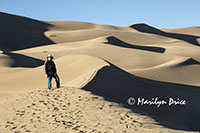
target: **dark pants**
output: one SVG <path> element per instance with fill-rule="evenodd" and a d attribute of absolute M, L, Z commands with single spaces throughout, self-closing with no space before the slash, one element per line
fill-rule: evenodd
<path fill-rule="evenodd" d="M 52 78 L 54 78 L 56 82 L 57 88 L 60 88 L 60 80 L 57 74 L 54 75 L 53 73 L 48 73 L 48 88 L 50 91 L 51 87 L 51 82 Z"/>

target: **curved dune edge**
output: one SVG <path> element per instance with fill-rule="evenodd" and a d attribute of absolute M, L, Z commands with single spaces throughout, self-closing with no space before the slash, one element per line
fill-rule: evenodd
<path fill-rule="evenodd" d="M 188 63 L 188 65 L 197 62 L 197 63 L 199 62 L 189 57 L 178 57 L 174 59 L 158 65 L 156 66 L 151 67 L 142 69 L 135 69 L 130 71 L 132 72 L 137 71 L 141 71 L 148 70 L 157 69 L 167 67 L 174 67 L 183 65 L 187 65 Z"/>
<path fill-rule="evenodd" d="M 199 78 L 198 78 L 200 73 L 199 66 L 200 62 L 194 59 L 195 58 L 185 57 L 178 57 L 174 59 L 153 67 L 142 69 L 134 69 L 127 71 L 130 73 L 136 75 L 140 77 L 144 77 L 149 79 L 153 79 L 155 80 L 169 82 L 174 83 L 191 85 L 195 86 L 199 86 Z"/>
<path fill-rule="evenodd" d="M 69 82 L 65 84 L 62 84 L 65 86 L 77 88 L 81 88 L 85 86 L 87 84 L 94 78 L 96 74 L 103 66 L 101 68 L 92 70 L 80 76 Z"/>
<path fill-rule="evenodd" d="M 71 87 L 76 88 L 81 88 L 85 86 L 87 84 L 95 77 L 96 73 L 104 67 L 106 66 L 110 66 L 107 62 L 97 57 L 85 55 L 81 55 L 81 56 L 85 56 L 85 60 L 91 60 L 96 62 L 97 64 L 97 65 L 89 70 L 82 74 L 80 74 L 75 78 L 68 82 L 63 84 L 63 86 Z M 82 67 L 90 67 L 87 65 Z M 74 55 L 74 57 L 76 58 L 75 56 L 79 56 L 78 55 Z"/>
<path fill-rule="evenodd" d="M 97 72 L 93 79 L 88 82 L 82 89 L 92 92 L 93 94 L 101 96 L 110 101 L 116 101 L 124 104 L 131 108 L 132 110 L 140 113 L 144 113 L 149 115 L 157 121 L 160 122 L 167 127 L 172 128 L 177 128 L 185 130 L 195 130 L 199 129 L 199 125 L 195 119 L 187 119 L 195 115 L 198 116 L 199 108 L 198 101 L 194 101 L 198 95 L 197 93 L 199 89 L 198 87 L 172 83 L 163 82 L 152 80 L 147 79 L 135 76 L 121 69 L 114 65 L 110 64 L 109 66 L 105 66 Z M 151 106 L 138 106 L 136 105 L 132 106 L 128 106 L 127 99 L 133 96 L 135 99 L 139 98 L 143 98 L 150 99 L 158 97 L 160 99 L 164 99 L 167 101 L 168 98 L 172 97 L 185 98 L 187 101 L 187 106 L 174 108 L 167 106 L 163 106 L 159 108 Z M 189 111 L 192 113 L 187 113 Z M 184 94 L 188 94 L 187 96 Z"/>

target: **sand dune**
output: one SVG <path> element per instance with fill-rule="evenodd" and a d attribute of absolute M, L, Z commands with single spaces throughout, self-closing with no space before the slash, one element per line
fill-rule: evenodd
<path fill-rule="evenodd" d="M 52 131 L 59 132 L 125 132 L 129 133 L 136 132 L 178 132 L 199 131 L 200 107 L 199 103 L 200 67 L 199 44 L 200 32 L 199 27 L 194 27 L 174 29 L 158 29 L 146 24 L 135 24 L 122 27 L 89 23 L 85 22 L 61 21 L 50 21 L 46 22 L 0 12 L 0 21 L 0 51 L 0 97 L 1 101 L 0 118 L 0 132 L 50 132 Z M 46 88 L 47 80 L 44 71 L 43 64 L 48 54 L 53 54 L 61 81 L 62 88 L 56 89 L 53 81 L 54 90 L 48 92 Z M 129 97 L 151 99 L 156 97 L 166 100 L 169 98 L 180 99 L 185 99 L 188 103 L 184 106 L 162 106 L 160 107 L 145 105 L 146 106 L 128 105 L 127 101 Z"/>

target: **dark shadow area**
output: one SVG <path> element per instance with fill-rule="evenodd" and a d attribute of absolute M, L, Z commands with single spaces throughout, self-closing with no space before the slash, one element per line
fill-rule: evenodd
<path fill-rule="evenodd" d="M 15 53 L 3 52 L 3 54 L 7 55 L 11 58 L 12 62 L 10 65 L 10 67 L 18 67 L 33 68 L 38 67 L 44 64 L 44 61 L 39 59 L 23 55 Z"/>
<path fill-rule="evenodd" d="M 111 37 L 107 37 L 108 42 L 104 43 L 107 44 L 109 44 L 117 46 L 126 48 L 130 48 L 135 49 L 148 51 L 152 52 L 163 53 L 165 52 L 165 49 L 160 47 L 145 46 L 141 46 L 130 44 L 120 40 L 117 38 L 113 36 L 109 36 Z"/>
<path fill-rule="evenodd" d="M 111 66 L 106 66 L 97 72 L 96 76 L 85 86 L 82 89 L 89 91 L 96 95 L 102 96 L 106 100 L 122 104 L 127 108 L 131 110 L 136 113 L 149 116 L 158 122 L 159 124 L 172 129 L 190 131 L 200 131 L 200 103 L 199 105 L 200 98 L 199 93 L 200 95 L 200 87 L 194 86 L 185 85 L 173 83 L 163 82 L 147 79 L 135 76 L 111 64 Z M 173 105 L 169 106 L 168 104 L 158 107 L 155 105 L 141 105 L 143 106 L 137 104 L 137 99 L 140 98 L 144 98 L 149 100 L 158 97 L 158 100 L 164 100 L 168 102 L 170 97 L 176 100 L 185 100 L 187 105 Z M 134 97 L 136 101 L 135 105 L 128 105 L 127 101 L 130 97 Z"/>
<path fill-rule="evenodd" d="M 177 39 L 190 43 L 194 45 L 199 46 L 199 44 L 197 40 L 199 38 L 200 38 L 199 36 L 190 35 L 184 34 L 173 33 L 165 32 L 150 26 L 145 24 L 134 24 L 136 25 L 131 25 L 130 27 L 136 30 L 141 32 L 153 34 L 162 36 L 172 38 Z"/>
<path fill-rule="evenodd" d="M 0 12 L 0 30 L 0 50 L 5 51 L 11 51 L 18 50 L 40 46 L 44 45 L 53 44 L 54 42 L 47 38 L 44 34 L 44 32 L 48 30 L 48 28 L 52 27 L 53 26 L 44 22 L 35 20 L 20 16 L 13 15 L 5 13 Z"/>
<path fill-rule="evenodd" d="M 177 65 L 180 66 L 193 65 L 200 65 L 200 62 L 192 58 L 191 58 Z"/>

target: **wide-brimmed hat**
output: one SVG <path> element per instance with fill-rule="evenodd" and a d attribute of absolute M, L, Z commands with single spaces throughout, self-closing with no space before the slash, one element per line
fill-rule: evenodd
<path fill-rule="evenodd" d="M 54 57 L 50 54 L 46 57 L 49 58 L 53 59 Z"/>

